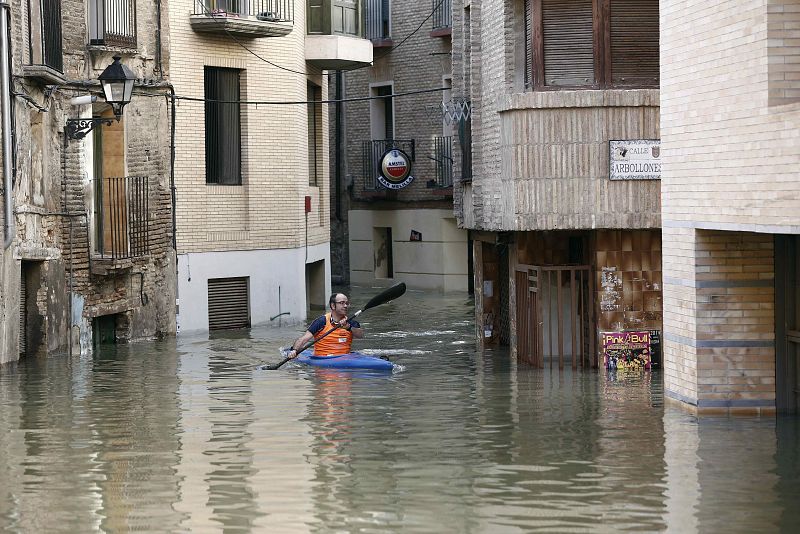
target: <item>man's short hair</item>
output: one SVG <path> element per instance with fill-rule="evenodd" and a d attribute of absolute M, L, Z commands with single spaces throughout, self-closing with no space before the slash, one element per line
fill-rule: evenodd
<path fill-rule="evenodd" d="M 340 293 L 334 293 L 330 295 L 329 300 L 329 308 L 333 308 L 336 301 L 336 298 L 338 294 L 342 294 Z"/>

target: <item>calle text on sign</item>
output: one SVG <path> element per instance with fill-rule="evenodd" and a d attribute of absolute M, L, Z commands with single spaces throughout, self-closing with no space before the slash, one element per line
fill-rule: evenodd
<path fill-rule="evenodd" d="M 613 140 L 609 141 L 610 180 L 657 180 L 661 178 L 660 140 L 643 140 Z"/>

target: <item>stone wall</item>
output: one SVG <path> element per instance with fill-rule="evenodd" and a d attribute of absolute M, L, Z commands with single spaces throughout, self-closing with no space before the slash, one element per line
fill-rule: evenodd
<path fill-rule="evenodd" d="M 172 215 L 169 187 L 169 110 L 164 98 L 167 61 L 158 59 L 157 2 L 137 2 L 136 49 L 88 44 L 87 2 L 83 0 L 61 1 L 62 18 L 63 72 L 51 71 L 42 76 L 42 69 L 31 63 L 28 2 L 11 2 L 12 64 L 13 75 L 16 172 L 13 203 L 17 228 L 13 245 L 3 251 L 0 302 L 4 315 L 0 334 L 2 362 L 19 358 L 21 282 L 27 281 L 28 295 L 23 305 L 28 355 L 91 350 L 92 320 L 99 315 L 117 314 L 118 342 L 174 334 L 174 252 L 172 248 Z M 125 108 L 121 124 L 124 129 L 124 171 L 126 176 L 146 176 L 149 181 L 149 247 L 144 254 L 122 263 L 111 264 L 99 257 L 93 242 L 95 204 L 92 133 L 80 141 L 65 138 L 66 120 L 92 116 L 90 105 L 72 105 L 69 100 L 78 95 L 101 94 L 97 76 L 109 65 L 114 54 L 123 55 L 123 62 L 135 72 L 138 81 L 132 102 Z M 162 15 L 160 33 L 162 48 L 169 32 L 166 15 Z M 101 111 L 103 99 L 100 95 L 93 112 Z"/>

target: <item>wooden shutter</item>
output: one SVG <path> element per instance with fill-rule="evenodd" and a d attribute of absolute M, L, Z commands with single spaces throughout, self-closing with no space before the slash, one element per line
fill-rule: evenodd
<path fill-rule="evenodd" d="M 205 98 L 222 102 L 205 102 L 205 115 L 206 183 L 233 185 L 241 185 L 241 145 L 240 106 L 237 102 L 240 98 L 239 70 L 225 68 L 205 67 L 204 79 Z"/>
<path fill-rule="evenodd" d="M 616 86 L 659 86 L 659 19 L 658 0 L 610 0 L 610 27 L 612 67 L 611 72 L 612 84 Z"/>
<path fill-rule="evenodd" d="M 250 328 L 249 299 L 249 277 L 208 279 L 208 304 L 209 330 Z"/>
<path fill-rule="evenodd" d="M 544 71 L 544 84 L 548 86 L 580 86 L 595 85 L 594 69 L 594 53 L 592 0 L 541 0 Z"/>

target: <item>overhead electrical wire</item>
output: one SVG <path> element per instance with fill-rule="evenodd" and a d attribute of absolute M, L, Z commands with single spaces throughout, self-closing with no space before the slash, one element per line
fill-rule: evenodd
<path fill-rule="evenodd" d="M 380 96 L 350 97 L 352 98 L 322 100 L 300 101 L 253 101 L 231 100 L 217 100 L 198 97 L 193 97 L 176 95 L 175 99 L 196 102 L 227 104 L 254 105 L 299 105 L 322 104 L 328 104 L 375 100 L 384 100 L 388 98 L 395 98 L 413 95 L 444 91 L 450 89 L 445 86 L 440 88 L 426 89 Z"/>
<path fill-rule="evenodd" d="M 338 69 L 344 72 L 352 72 L 361 69 L 373 66 L 375 60 L 382 59 L 401 46 L 419 31 L 428 20 L 433 16 L 436 11 L 444 2 L 444 0 L 439 0 L 428 15 L 423 19 L 416 29 L 401 40 L 398 44 L 388 48 L 386 52 L 373 59 L 372 63 L 353 67 L 348 69 Z M 261 56 L 249 48 L 227 29 L 222 27 L 228 37 L 249 53 L 263 62 L 281 70 L 305 76 L 311 76 L 319 74 L 317 73 L 310 73 L 289 68 L 275 63 Z M 219 24 L 223 26 L 222 17 L 215 17 L 204 3 L 200 3 L 203 9 L 212 20 L 214 20 Z"/>

